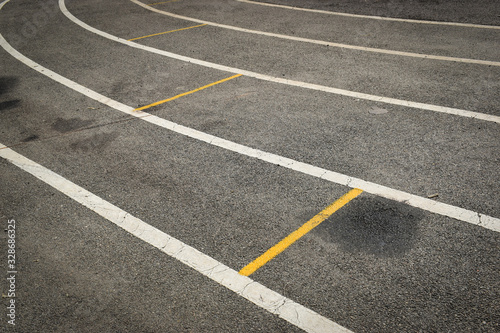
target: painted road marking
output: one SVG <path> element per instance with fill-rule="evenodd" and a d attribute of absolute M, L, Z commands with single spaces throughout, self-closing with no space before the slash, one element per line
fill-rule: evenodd
<path fill-rule="evenodd" d="M 405 192 L 322 168 L 285 157 L 249 147 L 181 125 L 142 111 L 137 111 L 132 107 L 111 99 L 62 76 L 44 67 L 23 55 L 12 47 L 0 33 L 0 46 L 15 58 L 31 68 L 59 83 L 101 103 L 127 114 L 193 139 L 249 157 L 263 161 L 305 174 L 334 183 L 354 188 L 359 188 L 365 192 L 409 205 L 430 212 L 472 224 L 495 231 L 500 233 L 500 218 L 493 217 L 462 208 L 439 202 Z M 0 5 L 0 10 L 4 4 L 11 0 L 7 0 Z"/>
<path fill-rule="evenodd" d="M 216 85 L 220 83 L 225 82 L 238 77 L 242 76 L 242 74 L 238 74 L 227 78 L 211 83 L 193 90 L 183 93 L 180 94 L 170 98 L 160 101 L 141 107 L 135 109 L 135 111 L 139 111 L 147 109 L 151 107 L 159 105 L 176 99 L 193 93 L 207 88 Z"/>
<path fill-rule="evenodd" d="M 85 29 L 103 37 L 135 48 L 182 61 L 236 74 L 240 74 L 261 80 L 325 92 L 343 96 L 383 103 L 425 110 L 449 114 L 499 123 L 500 123 L 500 116 L 490 115 L 472 111 L 429 104 L 409 101 L 357 92 L 314 84 L 305 82 L 285 79 L 227 66 L 201 60 L 146 46 L 117 37 L 92 27 L 81 21 L 71 14 L 66 8 L 64 0 L 59 0 L 60 9 L 71 21 Z"/>
<path fill-rule="evenodd" d="M 392 21 L 411 23 L 423 24 L 444 25 L 473 28 L 494 29 L 500 29 L 500 26 L 474 24 L 453 22 L 433 21 L 424 20 L 406 19 L 386 17 L 366 15 L 352 14 L 346 13 L 312 9 L 296 7 L 261 2 L 257 2 L 248 0 L 235 0 L 240 2 L 258 5 L 295 10 L 302 11 L 332 15 L 349 17 L 358 18 L 379 20 Z"/>
<path fill-rule="evenodd" d="M 363 192 L 362 190 L 355 188 L 350 191 L 330 205 L 299 228 L 286 237 L 252 262 L 240 270 L 239 274 L 246 276 L 253 274 L 257 270 L 278 255 L 295 242 L 310 231 L 320 224 L 338 210 Z"/>
<path fill-rule="evenodd" d="M 500 66 L 500 62 L 496 61 L 473 59 L 454 57 L 450 57 L 417 53 L 367 47 L 317 40 L 268 32 L 248 29 L 192 18 L 160 10 L 147 5 L 137 0 L 129 0 L 132 2 L 151 11 L 176 18 L 209 25 L 221 28 L 242 32 L 278 38 L 295 41 L 310 43 L 314 44 L 360 51 L 401 56 L 434 60 L 447 61 L 482 65 L 493 66 Z"/>
<path fill-rule="evenodd" d="M 160 2 L 149 4 L 147 5 L 152 6 L 162 4 L 176 2 L 180 0 L 172 0 L 168 1 Z"/>
<path fill-rule="evenodd" d="M 182 28 L 174 30 L 167 31 L 165 32 L 157 33 L 140 37 L 129 39 L 127 40 L 130 41 L 136 40 L 140 39 L 147 38 L 160 35 L 171 33 L 194 28 L 205 26 L 207 24 L 199 24 L 201 25 L 189 26 L 191 27 Z"/>
<path fill-rule="evenodd" d="M 59 175 L 37 163 L 0 144 L 0 156 L 21 169 L 29 173 L 84 206 L 133 235 L 186 265 L 251 302 L 275 315 L 308 332 L 315 333 L 325 332 L 347 333 L 351 331 L 309 309 L 246 277 L 209 256 L 182 242 L 154 227 Z"/>

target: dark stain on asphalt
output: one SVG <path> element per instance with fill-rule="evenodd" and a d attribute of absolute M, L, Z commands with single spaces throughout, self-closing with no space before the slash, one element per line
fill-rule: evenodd
<path fill-rule="evenodd" d="M 35 135 L 30 135 L 30 136 L 22 140 L 22 142 L 28 142 L 33 141 L 38 139 L 39 137 L 38 135 L 34 134 Z"/>
<path fill-rule="evenodd" d="M 77 141 L 70 144 L 70 147 L 74 150 L 78 150 L 84 152 L 98 151 L 102 151 L 107 146 L 118 137 L 119 133 L 98 133 L 87 139 Z"/>
<path fill-rule="evenodd" d="M 83 128 L 88 127 L 94 121 L 88 120 L 83 120 L 78 118 L 74 118 L 68 119 L 57 118 L 55 122 L 52 124 L 52 128 L 57 131 L 61 133 L 65 133 L 69 132 Z"/>
<path fill-rule="evenodd" d="M 8 93 L 11 89 L 17 85 L 18 79 L 14 77 L 0 77 L 0 96 L 5 94 Z M 13 100 L 4 101 L 0 101 L 0 111 L 4 111 L 15 107 L 20 103 L 20 99 L 11 99 Z"/>
<path fill-rule="evenodd" d="M 418 209 L 401 203 L 378 197 L 361 197 L 356 198 L 315 229 L 314 233 L 326 241 L 338 244 L 343 251 L 354 253 L 364 253 L 374 255 L 378 257 L 392 257 L 402 255 L 412 249 L 418 230 L 419 222 L 423 217 L 424 213 Z"/>
<path fill-rule="evenodd" d="M 20 102 L 19 98 L 14 100 L 11 100 L 3 102 L 0 102 L 0 111 L 2 111 L 10 109 L 16 107 Z"/>
<path fill-rule="evenodd" d="M 18 79 L 14 77 L 0 77 L 0 95 L 7 93 L 9 90 L 17 85 Z"/>

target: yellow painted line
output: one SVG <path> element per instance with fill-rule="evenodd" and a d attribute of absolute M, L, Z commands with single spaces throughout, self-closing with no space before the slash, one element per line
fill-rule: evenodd
<path fill-rule="evenodd" d="M 193 93 L 207 88 L 218 84 L 238 77 L 242 76 L 242 74 L 237 74 L 230 77 L 211 83 L 196 89 L 175 96 L 167 99 L 150 104 L 139 108 L 137 108 L 133 111 L 139 111 L 168 102 L 176 99 Z"/>
<path fill-rule="evenodd" d="M 178 0 L 172 0 L 168 1 L 160 2 L 149 4 L 147 5 L 151 6 L 155 5 L 168 3 L 180 1 Z"/>
<path fill-rule="evenodd" d="M 201 25 L 189 26 L 191 27 L 182 28 L 174 30 L 158 33 L 144 36 L 130 39 L 128 39 L 128 41 L 132 41 L 145 38 L 161 35 L 174 32 L 190 29 L 207 25 L 208 24 L 199 24 Z"/>
<path fill-rule="evenodd" d="M 361 189 L 354 188 L 350 191 L 326 208 L 303 225 L 298 229 L 289 235 L 252 262 L 240 270 L 239 274 L 246 276 L 249 276 L 287 248 L 296 241 L 320 224 L 334 213 L 363 192 Z"/>

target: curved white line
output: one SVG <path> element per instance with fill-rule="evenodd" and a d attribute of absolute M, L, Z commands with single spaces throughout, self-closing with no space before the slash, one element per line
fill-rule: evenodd
<path fill-rule="evenodd" d="M 228 289 L 265 310 L 308 332 L 315 333 L 352 333 L 351 331 L 307 308 L 247 277 L 209 256 L 154 227 L 54 172 L 6 147 L 0 143 L 0 157 L 6 160 L 25 171 L 94 212 L 141 240 L 155 247 L 164 253 Z"/>
<path fill-rule="evenodd" d="M 405 192 L 374 183 L 366 181 L 288 158 L 256 149 L 208 134 L 167 120 L 142 111 L 136 111 L 131 107 L 106 97 L 58 74 L 40 65 L 23 55 L 12 47 L 0 33 L 0 46 L 16 59 L 44 75 L 76 91 L 126 114 L 136 117 L 153 124 L 191 138 L 249 157 L 254 158 L 317 178 L 353 188 L 358 188 L 368 193 L 406 204 L 437 214 L 486 228 L 500 233 L 500 219 L 451 205 L 435 201 Z"/>
<path fill-rule="evenodd" d="M 136 43 L 117 37 L 92 27 L 83 22 L 74 16 L 67 10 L 64 0 L 59 0 L 59 4 L 62 12 L 72 21 L 83 28 L 96 34 L 111 40 L 139 49 L 175 59 L 195 64 L 236 74 L 242 74 L 246 76 L 262 80 L 293 86 L 325 92 L 355 98 L 401 106 L 456 115 L 471 118 L 500 123 L 500 116 L 485 114 L 466 110 L 409 101 L 357 92 L 314 84 L 274 77 L 245 70 L 213 63 L 172 53 Z"/>
<path fill-rule="evenodd" d="M 337 43 L 286 35 L 242 28 L 193 18 L 180 15 L 160 10 L 145 4 L 137 0 L 129 0 L 132 2 L 151 11 L 164 15 L 180 19 L 204 24 L 221 28 L 248 33 L 296 41 L 341 48 L 347 49 L 351 49 L 359 51 L 372 52 L 376 53 L 410 57 L 434 60 L 446 61 L 475 64 L 493 66 L 500 66 L 500 62 L 494 61 L 442 56 L 399 51 L 375 48 L 351 45 L 347 44 Z"/>
<path fill-rule="evenodd" d="M 474 24 L 453 22 L 435 21 L 408 19 L 397 18 L 376 16 L 355 14 L 346 13 L 312 9 L 296 7 L 289 6 L 276 4 L 259 2 L 247 0 L 236 0 L 236 1 L 250 4 L 266 6 L 286 9 L 293 10 L 310 12 L 331 15 L 358 18 L 380 20 L 401 22 L 410 23 L 422 24 L 443 25 L 462 27 L 474 28 L 491 29 L 500 29 L 500 26 Z"/>

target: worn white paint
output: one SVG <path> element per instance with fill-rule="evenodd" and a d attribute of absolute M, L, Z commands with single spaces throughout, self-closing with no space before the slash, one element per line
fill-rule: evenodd
<path fill-rule="evenodd" d="M 429 104 L 409 101 L 387 97 L 368 94 L 325 86 L 304 82 L 280 78 L 232 67 L 222 65 L 193 58 L 184 56 L 170 52 L 143 45 L 120 38 L 99 30 L 88 25 L 77 18 L 68 11 L 63 0 L 59 0 L 59 4 L 62 11 L 69 19 L 83 28 L 96 34 L 106 38 L 135 48 L 182 61 L 236 74 L 240 74 L 261 80 L 293 86 L 340 95 L 360 99 L 389 104 L 437 112 L 472 118 L 500 123 L 500 116 L 490 115 L 472 111 Z"/>
<path fill-rule="evenodd" d="M 500 219 L 425 198 L 356 178 L 288 158 L 249 147 L 196 130 L 141 111 L 134 111 L 134 108 L 115 101 L 89 89 L 54 72 L 32 61 L 14 49 L 0 33 L 0 46 L 17 59 L 33 69 L 62 84 L 93 99 L 127 114 L 140 118 L 145 121 L 191 138 L 250 157 L 251 157 L 332 182 L 342 185 L 360 189 L 366 192 L 407 204 L 431 212 L 500 232 Z"/>
<path fill-rule="evenodd" d="M 240 27 L 216 23 L 180 15 L 158 9 L 145 4 L 137 0 L 129 0 L 134 3 L 151 11 L 164 15 L 188 21 L 206 24 L 212 26 L 231 30 L 259 35 L 315 44 L 360 51 L 377 53 L 400 56 L 445 61 L 493 66 L 500 66 L 500 62 L 484 60 L 463 58 L 442 56 L 418 53 L 392 50 L 386 49 L 367 47 L 353 45 L 305 38 L 256 30 L 242 28 Z"/>
<path fill-rule="evenodd" d="M 133 235 L 186 265 L 258 306 L 302 329 L 307 332 L 316 333 L 347 333 L 352 332 L 345 328 L 309 309 L 287 298 L 230 268 L 207 255 L 135 217 L 125 211 L 48 169 L 39 164 L 0 144 L 0 156 L 21 169 L 29 173 L 84 206 Z"/>
<path fill-rule="evenodd" d="M 278 8 L 322 14 L 348 17 L 366 19 L 388 21 L 402 22 L 406 23 L 417 24 L 421 24 L 442 25 L 459 27 L 472 28 L 491 29 L 500 30 L 500 26 L 484 25 L 465 23 L 452 22 L 436 21 L 420 20 L 412 19 L 407 19 L 388 17 L 375 16 L 371 15 L 363 15 L 329 11 L 296 7 L 260 2 L 253 1 L 247 0 L 236 0 L 236 1 L 244 3 Z"/>

